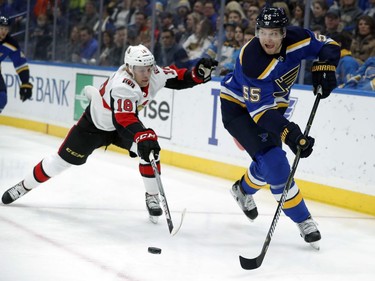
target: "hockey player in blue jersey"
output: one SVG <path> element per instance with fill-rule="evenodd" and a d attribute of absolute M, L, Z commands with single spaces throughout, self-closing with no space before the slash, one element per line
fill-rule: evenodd
<path fill-rule="evenodd" d="M 257 17 L 256 30 L 256 36 L 243 47 L 237 60 L 234 71 L 225 76 L 222 81 L 220 98 L 223 123 L 228 132 L 242 145 L 253 160 L 244 176 L 234 184 L 231 190 L 233 196 L 245 214 L 252 221 L 259 215 L 253 195 L 268 183 L 277 202 L 282 194 L 290 172 L 290 167 L 285 152 L 282 148 L 282 141 L 295 153 L 300 146 L 302 158 L 308 157 L 312 152 L 314 143 L 313 137 L 304 135 L 298 125 L 287 120 L 283 115 L 289 104 L 289 93 L 297 78 L 299 72 L 302 59 L 315 59 L 312 69 L 313 85 L 315 91 L 318 86 L 322 87 L 322 98 L 326 98 L 337 85 L 335 74 L 335 70 L 340 57 L 340 48 L 336 42 L 323 36 L 315 36 L 313 32 L 299 27 L 288 26 L 288 19 L 283 9 L 271 7 L 265 7 Z M 283 209 L 284 213 L 297 225 L 304 240 L 318 250 L 321 235 L 306 205 L 297 185 L 293 182 L 286 199 Z"/>
<path fill-rule="evenodd" d="M 0 64 L 8 56 L 12 61 L 16 71 L 21 81 L 20 90 L 20 98 L 23 102 L 31 98 L 32 92 L 32 85 L 29 81 L 29 67 L 26 59 L 23 53 L 20 49 L 18 42 L 13 38 L 9 34 L 9 19 L 3 16 L 0 16 Z M 7 103 L 7 91 L 5 83 L 3 78 L 1 74 L 1 68 L 0 71 L 0 113 L 4 108 Z"/>

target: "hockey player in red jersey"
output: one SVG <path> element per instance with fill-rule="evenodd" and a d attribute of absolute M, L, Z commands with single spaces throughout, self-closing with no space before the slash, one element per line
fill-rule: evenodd
<path fill-rule="evenodd" d="M 2 197 L 2 203 L 10 204 L 34 188 L 72 166 L 84 164 L 89 156 L 95 149 L 112 144 L 128 150 L 131 157 L 140 156 L 139 170 L 144 182 L 146 193 L 146 206 L 151 219 L 155 224 L 162 211 L 160 207 L 157 183 L 150 163 L 149 156 L 152 150 L 160 171 L 159 155 L 160 149 L 156 133 L 150 128 L 146 128 L 138 118 L 138 112 L 150 102 L 163 87 L 174 89 L 182 89 L 192 87 L 210 80 L 212 71 L 218 63 L 211 59 L 200 59 L 193 69 L 178 69 L 174 66 L 162 67 L 156 66 L 153 54 L 143 45 L 129 47 L 125 52 L 124 63 L 112 76 L 103 83 L 99 90 L 92 86 L 86 86 L 84 90 L 86 95 L 90 99 L 90 103 L 76 125 L 71 128 L 67 136 L 56 153 L 43 159 L 23 180 L 6 191 Z"/>

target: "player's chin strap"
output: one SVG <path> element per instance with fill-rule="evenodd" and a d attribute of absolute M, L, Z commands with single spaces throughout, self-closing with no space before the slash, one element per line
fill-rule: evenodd
<path fill-rule="evenodd" d="M 186 207 L 182 212 L 180 224 L 179 223 L 178 227 L 174 227 L 170 213 L 168 205 L 163 186 L 161 180 L 158 168 L 157 169 L 156 159 L 155 161 L 154 151 L 152 150 L 149 155 L 149 159 L 156 179 L 163 208 L 170 234 L 173 236 L 178 232 L 182 225 L 183 220 L 186 212 Z"/>
<path fill-rule="evenodd" d="M 242 256 L 239 257 L 242 268 L 248 270 L 255 269 L 261 266 L 262 263 L 268 249 L 275 229 L 288 193 L 293 181 L 294 175 L 297 169 L 298 164 L 300 159 L 301 149 L 299 146 L 292 166 L 291 171 L 287 180 L 286 185 L 282 194 L 270 227 L 261 251 L 260 255 L 254 258 L 249 259 Z M 321 98 L 323 93 L 321 84 L 316 89 L 316 98 L 308 120 L 305 130 L 304 135 L 308 136 L 311 126 Z"/>

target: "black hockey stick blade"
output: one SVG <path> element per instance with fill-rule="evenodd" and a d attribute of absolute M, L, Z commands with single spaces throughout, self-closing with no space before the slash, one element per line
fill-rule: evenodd
<path fill-rule="evenodd" d="M 264 259 L 266 252 L 262 252 L 259 256 L 250 259 L 239 256 L 241 267 L 246 270 L 250 270 L 255 269 L 260 267 Z"/>

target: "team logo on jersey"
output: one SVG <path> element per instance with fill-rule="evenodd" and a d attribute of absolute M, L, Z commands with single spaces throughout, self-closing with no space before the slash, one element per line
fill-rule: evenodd
<path fill-rule="evenodd" d="M 284 114 L 284 117 L 288 119 L 289 120 L 291 120 L 291 118 L 295 109 L 296 105 L 298 101 L 298 99 L 293 97 L 290 97 L 289 102 L 288 108 L 286 110 Z"/>
<path fill-rule="evenodd" d="M 268 140 L 268 133 L 264 133 L 257 135 L 261 138 L 261 142 L 267 142 Z"/>
<path fill-rule="evenodd" d="M 282 97 L 286 96 L 289 92 L 290 89 L 296 80 L 299 72 L 299 68 L 300 66 L 299 65 L 289 71 L 288 72 L 277 79 L 276 78 L 275 83 L 279 86 L 280 90 L 281 91 L 274 92 L 273 95 L 275 98 Z"/>

